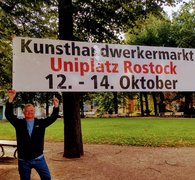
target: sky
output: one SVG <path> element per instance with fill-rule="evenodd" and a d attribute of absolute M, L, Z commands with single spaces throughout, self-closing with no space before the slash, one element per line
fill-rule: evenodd
<path fill-rule="evenodd" d="M 166 13 L 167 13 L 170 18 L 172 16 L 170 15 L 174 12 L 178 11 L 181 6 L 184 2 L 188 2 L 191 0 L 180 0 L 180 3 L 175 7 L 164 6 L 164 9 Z"/>

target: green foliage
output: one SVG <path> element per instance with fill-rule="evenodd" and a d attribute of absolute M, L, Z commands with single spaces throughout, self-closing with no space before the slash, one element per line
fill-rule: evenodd
<path fill-rule="evenodd" d="M 56 8 L 49 8 L 52 4 L 48 1 L 34 0 L 21 0 L 17 1 L 13 0 L 2 0 L 0 3 L 0 78 L 0 90 L 10 89 L 12 81 L 12 36 L 19 36 L 42 37 L 57 37 L 57 30 L 56 21 L 57 23 Z"/>
<path fill-rule="evenodd" d="M 144 45 L 153 46 L 179 47 L 188 48 L 194 48 L 195 46 L 195 16 L 194 5 L 195 7 L 195 2 L 194 0 L 190 2 L 183 5 L 183 6 L 179 12 L 174 14 L 172 21 L 168 20 L 165 18 L 160 18 L 150 14 L 148 15 L 147 19 L 143 20 L 144 19 L 139 19 L 136 23 L 135 27 L 130 29 L 129 30 L 126 34 L 128 44 Z M 186 96 L 185 101 L 185 108 L 184 112 L 190 112 L 189 108 L 192 107 L 191 101 L 189 99 L 190 96 L 184 95 Z M 162 105 L 164 100 L 160 102 Z M 155 103 L 154 106 L 155 108 Z"/>
<path fill-rule="evenodd" d="M 113 93 L 109 92 L 100 92 L 99 94 L 98 92 L 94 98 L 94 102 L 95 101 L 98 107 L 97 112 L 100 114 L 107 113 L 112 114 L 113 111 L 114 113 L 114 107 L 113 100 L 114 98 Z"/>
<path fill-rule="evenodd" d="M 11 50 L 11 39 L 10 32 L 11 30 L 6 26 L 9 26 L 9 18 L 6 18 L 6 14 L 2 11 L 0 11 L 0 48 L 0 89 L 1 91 L 5 89 L 5 88 L 9 88 L 11 85 L 11 71 L 12 73 L 11 64 L 11 57 L 12 59 Z"/>
<path fill-rule="evenodd" d="M 128 44 L 144 45 L 153 46 L 161 46 L 174 47 L 176 46 L 176 42 L 174 38 L 174 30 L 171 24 L 171 21 L 165 19 L 161 19 L 157 17 L 150 14 L 146 17 L 148 18 L 143 21 L 142 19 L 137 21 L 136 24 L 136 26 L 134 28 L 130 29 L 126 35 Z"/>
<path fill-rule="evenodd" d="M 47 37 L 58 37 L 56 36 L 57 30 L 56 25 L 57 17 L 56 10 L 50 2 L 51 1 L 35 0 L 22 0 L 18 1 L 12 0 L 4 1 L 4 0 L 0 2 L 0 7 L 2 11 L 5 15 L 5 19 L 3 20 L 7 19 L 4 24 L 4 26 L 7 26 L 6 29 L 10 30 L 10 34 L 13 35 L 19 36 L 40 37 L 40 38 Z"/>
<path fill-rule="evenodd" d="M 178 47 L 193 48 L 195 48 L 195 1 L 193 0 L 188 3 L 184 4 L 185 5 L 181 7 L 181 10 L 174 14 L 173 19 L 173 26 L 175 30 L 175 38 L 177 42 Z"/>
<path fill-rule="evenodd" d="M 118 35 L 123 32 L 127 30 L 129 27 L 133 27 L 135 25 L 135 21 L 141 16 L 143 18 L 150 12 L 157 15 L 157 16 L 161 16 L 162 8 L 161 6 L 164 4 L 174 4 L 175 0 L 157 1 L 150 0 L 144 1 L 112 0 L 107 1 L 103 0 L 95 0 L 91 1 L 87 0 L 74 0 L 73 3 L 74 28 L 74 34 L 76 39 L 85 41 L 104 42 L 119 42 Z"/>
<path fill-rule="evenodd" d="M 118 107 L 123 107 L 127 105 L 128 99 L 134 99 L 135 96 L 136 98 L 138 94 L 135 92 L 130 92 L 132 93 L 126 92 L 99 92 L 95 93 L 86 93 L 83 97 L 84 102 L 89 105 L 93 105 L 94 102 L 97 107 L 97 110 L 96 115 L 102 115 L 105 113 L 110 113 L 108 114 L 116 113 L 117 115 L 116 108 L 118 111 Z"/>

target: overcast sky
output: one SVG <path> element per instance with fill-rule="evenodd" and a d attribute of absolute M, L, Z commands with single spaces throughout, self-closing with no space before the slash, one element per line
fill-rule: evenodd
<path fill-rule="evenodd" d="M 169 15 L 167 16 L 171 16 L 172 12 L 174 12 L 178 11 L 181 5 L 185 2 L 189 2 L 191 0 L 180 0 L 180 3 L 175 7 L 171 7 L 165 6 L 164 8 L 165 12 Z"/>

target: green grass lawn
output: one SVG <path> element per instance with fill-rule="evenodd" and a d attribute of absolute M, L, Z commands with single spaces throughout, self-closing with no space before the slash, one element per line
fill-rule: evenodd
<path fill-rule="evenodd" d="M 104 119 L 96 118 L 81 119 L 82 127 L 82 132 L 83 142 L 86 143 L 111 144 L 128 145 L 154 146 L 195 146 L 195 119 L 189 118 L 126 118 L 108 118 Z M 63 120 L 58 120 L 54 124 L 47 128 L 46 133 L 46 141 L 63 141 L 64 138 L 63 127 L 64 129 Z M 15 132 L 12 126 L 7 122 L 0 122 L 0 139 L 15 139 Z"/>

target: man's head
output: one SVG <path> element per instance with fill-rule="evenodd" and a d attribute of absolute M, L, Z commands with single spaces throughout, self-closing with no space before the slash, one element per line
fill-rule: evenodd
<path fill-rule="evenodd" d="M 25 119 L 28 121 L 29 120 L 34 120 L 35 114 L 35 107 L 31 104 L 26 104 L 24 107 L 23 111 Z"/>

